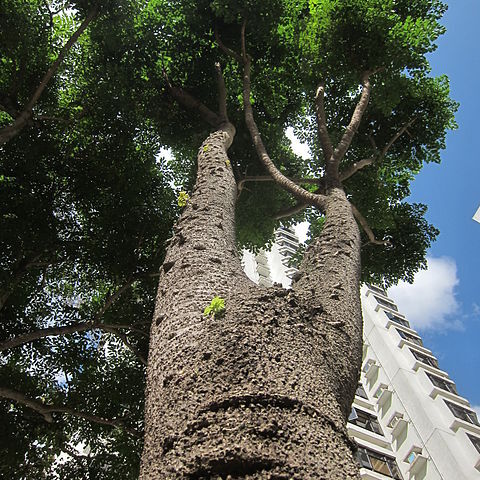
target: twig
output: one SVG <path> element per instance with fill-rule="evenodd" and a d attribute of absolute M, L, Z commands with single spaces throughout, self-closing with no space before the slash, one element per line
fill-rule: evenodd
<path fill-rule="evenodd" d="M 416 121 L 416 117 L 408 122 L 394 134 L 390 140 L 385 146 L 380 153 L 369 158 L 363 159 L 353 164 L 340 174 L 340 179 L 342 182 L 346 180 L 352 176 L 357 172 L 367 166 L 377 163 L 381 162 L 388 152 L 394 143 L 406 132 L 408 133 L 408 128 Z M 369 137 L 375 150 L 376 150 L 376 145 L 374 139 L 371 137 Z"/>
<path fill-rule="evenodd" d="M 103 325 L 102 330 L 106 331 L 112 334 L 121 340 L 125 347 L 131 351 L 140 361 L 143 365 L 147 366 L 147 359 L 135 348 L 131 345 L 129 341 L 127 336 L 115 328 L 112 328 L 108 325 Z"/>
<path fill-rule="evenodd" d="M 218 33 L 218 31 L 215 27 L 215 38 L 217 43 L 219 47 L 222 51 L 236 60 L 241 64 L 243 63 L 243 59 L 242 56 L 237 53 L 233 50 L 227 47 L 222 41 Z"/>
<path fill-rule="evenodd" d="M 369 239 L 369 244 L 379 245 L 386 246 L 390 246 L 392 245 L 390 241 L 381 241 L 376 239 L 374 234 L 369 225 L 368 222 L 355 206 L 351 202 L 352 213 L 353 211 L 354 216 L 360 224 L 367 235 Z"/>
<path fill-rule="evenodd" d="M 173 98 L 179 102 L 184 108 L 198 111 L 203 120 L 213 127 L 216 128 L 223 123 L 222 118 L 211 110 L 201 102 L 190 94 L 181 88 L 173 86 L 170 82 L 166 72 L 164 69 L 163 73 L 169 92 Z"/>

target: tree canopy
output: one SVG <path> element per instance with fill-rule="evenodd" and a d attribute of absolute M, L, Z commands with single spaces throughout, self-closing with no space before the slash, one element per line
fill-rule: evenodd
<path fill-rule="evenodd" d="M 340 164 L 340 177 L 363 230 L 363 279 L 388 284 L 404 279 L 412 281 L 414 272 L 425 266 L 426 250 L 438 232 L 425 219 L 426 206 L 408 203 L 409 185 L 424 163 L 439 162 L 447 130 L 454 127 L 455 102 L 449 98 L 448 78 L 431 76 L 427 59 L 443 29 L 439 21 L 447 6 L 436 0 L 262 0 L 110 0 L 105 2 L 54 0 L 1 0 L 0 5 L 0 318 L 0 343 L 3 353 L 0 375 L 0 413 L 3 423 L 0 473 L 9 478 L 136 478 L 141 444 L 145 361 L 157 274 L 178 212 L 177 195 L 193 187 L 196 151 L 209 132 L 208 111 L 218 106 L 215 65 L 219 61 L 226 84 L 228 117 L 238 130 L 229 154 L 239 187 L 237 230 L 239 245 L 257 249 L 270 240 L 277 224 L 309 219 L 312 237 L 321 229 L 323 217 L 268 181 L 244 121 L 242 43 L 251 60 L 251 102 L 257 125 L 269 154 L 281 171 L 314 192 L 325 188 L 326 153 L 332 148 L 322 135 L 322 128 L 338 144 L 369 81 L 368 105 Z M 284 132 L 289 125 L 310 148 L 311 159 L 306 161 L 294 154 Z M 169 148 L 174 158 L 161 153 Z"/>

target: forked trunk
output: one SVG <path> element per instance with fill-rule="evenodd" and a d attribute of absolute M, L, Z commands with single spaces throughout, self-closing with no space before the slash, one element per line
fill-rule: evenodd
<path fill-rule="evenodd" d="M 359 271 L 359 234 L 343 190 L 332 190 L 329 196 L 328 219 L 322 236 L 306 254 L 301 277 L 291 290 L 258 288 L 244 275 L 236 249 L 234 215 L 236 186 L 226 153 L 233 136 L 233 128 L 224 128 L 210 135 L 199 150 L 197 185 L 179 221 L 163 267 L 152 328 L 146 393 L 145 442 L 140 475 L 141 480 L 222 478 L 277 479 L 358 479 L 358 468 L 353 458 L 345 424 L 356 385 L 361 355 L 361 320 L 358 287 Z M 225 315 L 205 316 L 202 312 L 216 295 L 225 299 Z"/>

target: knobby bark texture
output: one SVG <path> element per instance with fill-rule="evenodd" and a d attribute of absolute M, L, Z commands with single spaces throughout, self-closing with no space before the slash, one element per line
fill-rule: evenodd
<path fill-rule="evenodd" d="M 353 459 L 351 443 L 346 434 L 346 422 L 356 385 L 361 357 L 362 329 L 358 288 L 360 260 L 359 233 L 349 204 L 341 188 L 328 191 L 327 219 L 322 236 L 307 252 L 297 280 L 291 290 L 259 287 L 248 280 L 242 269 L 236 246 L 234 213 L 237 190 L 226 152 L 233 137 L 233 128 L 228 125 L 210 135 L 199 149 L 197 182 L 191 198 L 178 222 L 162 271 L 152 326 L 147 374 L 145 426 L 145 443 L 141 466 L 140 480 L 175 479 L 358 479 L 358 467 Z M 226 309 L 223 316 L 204 316 L 203 311 L 216 295 L 225 299 Z"/>

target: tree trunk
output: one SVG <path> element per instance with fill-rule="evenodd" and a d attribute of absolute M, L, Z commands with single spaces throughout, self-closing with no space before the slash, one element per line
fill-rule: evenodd
<path fill-rule="evenodd" d="M 358 479 L 358 467 L 352 456 L 352 445 L 346 434 L 346 420 L 355 391 L 361 357 L 361 320 L 358 285 L 359 277 L 359 234 L 344 192 L 336 188 L 329 193 L 328 218 L 322 236 L 307 253 L 301 270 L 303 274 L 292 290 L 261 288 L 249 281 L 243 272 L 236 249 L 234 214 L 237 187 L 225 152 L 233 137 L 232 127 L 211 134 L 199 149 L 197 182 L 193 195 L 180 218 L 163 267 L 151 335 L 146 396 L 145 442 L 140 475 L 141 480 L 222 478 L 277 479 Z M 226 309 L 223 316 L 204 316 L 203 311 L 216 295 L 225 299 Z"/>

